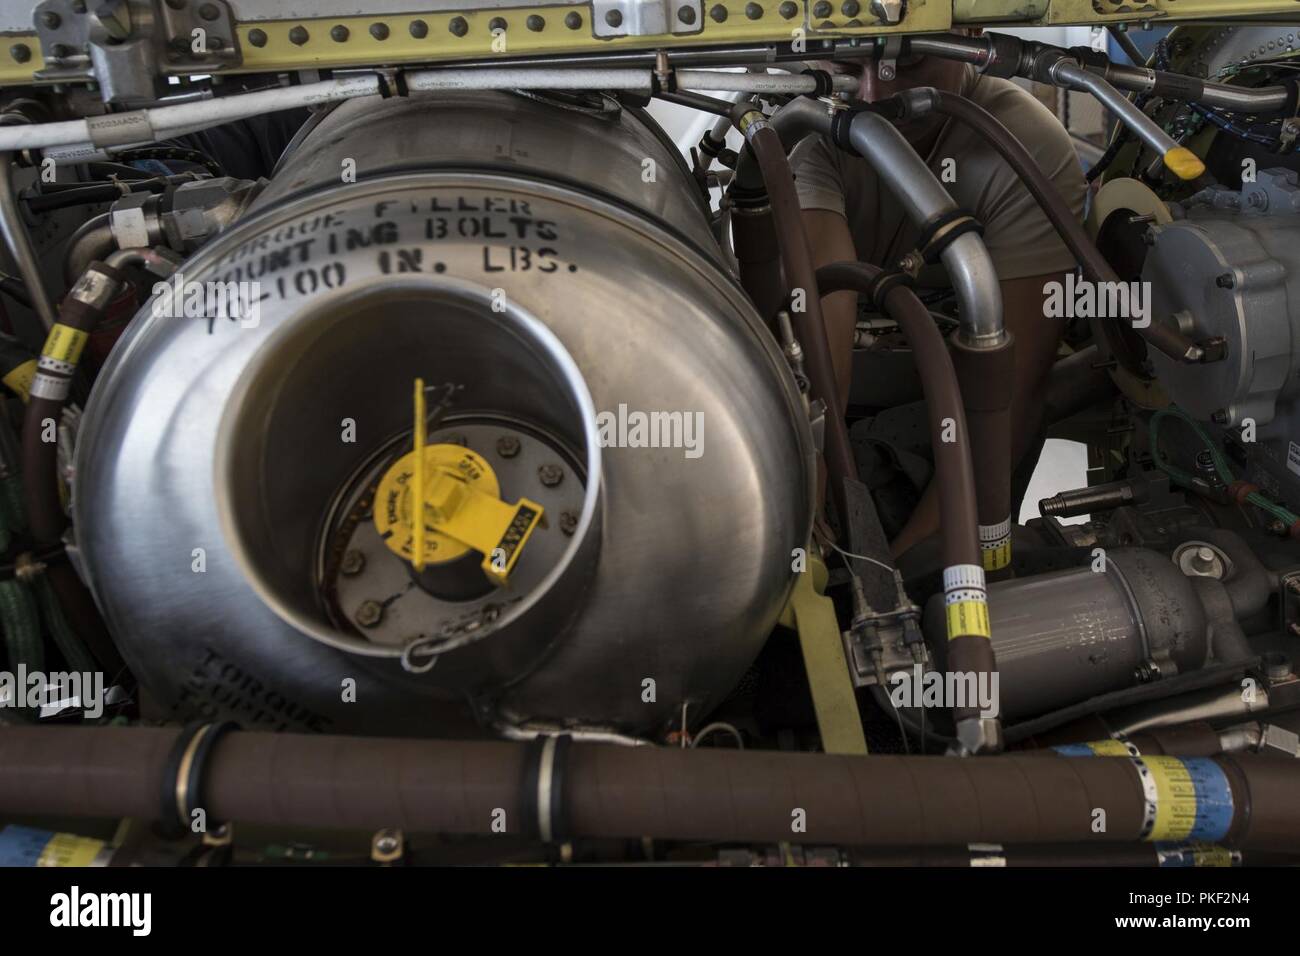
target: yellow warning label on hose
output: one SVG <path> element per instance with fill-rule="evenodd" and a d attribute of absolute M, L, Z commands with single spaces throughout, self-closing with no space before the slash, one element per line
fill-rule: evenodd
<path fill-rule="evenodd" d="M 1116 756 L 1123 757 L 1136 755 L 1125 741 L 1114 739 L 1108 739 L 1088 742 L 1086 746 L 1097 756 Z"/>
<path fill-rule="evenodd" d="M 105 846 L 104 841 L 79 836 L 67 833 L 56 833 L 45 846 L 36 862 L 37 867 L 89 867 Z"/>
<path fill-rule="evenodd" d="M 62 324 L 57 323 L 52 326 L 42 351 L 42 356 L 73 365 L 77 364 L 88 337 L 87 333 Z"/>
<path fill-rule="evenodd" d="M 1012 551 L 1012 545 L 1009 537 L 1003 541 L 995 544 L 981 544 L 982 563 L 985 571 L 996 571 L 1006 567 L 1011 563 Z"/>
<path fill-rule="evenodd" d="M 15 367 L 2 377 L 0 381 L 18 395 L 25 402 L 29 400 L 31 385 L 37 369 L 37 360 L 31 359 Z"/>
<path fill-rule="evenodd" d="M 948 640 L 964 636 L 981 636 L 987 638 L 991 636 L 987 602 L 983 600 L 965 600 L 946 605 Z"/>

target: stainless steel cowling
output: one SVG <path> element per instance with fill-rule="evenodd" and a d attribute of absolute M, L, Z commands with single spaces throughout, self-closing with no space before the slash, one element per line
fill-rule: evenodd
<path fill-rule="evenodd" d="M 812 509 L 813 445 L 801 399 L 779 350 L 720 262 L 680 161 L 634 110 L 572 110 L 501 93 L 354 101 L 337 108 L 302 141 L 247 217 L 183 265 L 184 284 L 244 283 L 258 292 L 256 321 L 221 314 L 179 318 L 142 311 L 97 383 L 78 436 L 74 498 L 75 533 L 92 589 L 127 660 L 150 694 L 174 717 L 228 717 L 244 724 L 372 733 L 468 733 L 484 723 L 545 723 L 646 732 L 717 703 L 756 656 L 789 593 L 793 550 L 807 545 Z M 328 537 L 340 502 L 326 499 L 349 469 L 359 474 L 406 439 L 412 377 L 459 377 L 466 386 L 441 425 L 443 437 L 482 452 L 494 429 L 518 425 L 528 447 L 567 449 L 572 510 L 547 526 L 541 570 L 438 650 L 432 668 L 402 666 L 402 648 L 312 605 L 310 583 L 332 559 L 311 541 Z M 698 414 L 705 428 L 698 458 L 677 447 L 608 446 L 589 416 L 622 411 Z M 528 472 L 501 459 L 503 491 L 518 497 Z M 359 181 L 339 182 L 350 160 Z"/>

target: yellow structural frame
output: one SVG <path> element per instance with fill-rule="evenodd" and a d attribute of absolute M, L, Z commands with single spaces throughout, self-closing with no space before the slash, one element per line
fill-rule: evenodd
<path fill-rule="evenodd" d="M 703 0 L 703 18 L 692 33 L 639 37 L 599 38 L 592 34 L 592 3 L 561 3 L 478 10 L 467 0 L 465 9 L 349 17 L 321 17 L 241 22 L 236 27 L 243 62 L 234 73 L 462 61 L 481 61 L 539 55 L 594 54 L 610 51 L 669 50 L 754 43 L 945 31 L 954 25 L 1011 26 L 1160 22 L 1257 17 L 1300 22 L 1300 7 L 1295 0 L 942 0 L 908 0 L 902 24 L 887 27 L 866 13 L 870 0 L 848 0 L 857 5 L 846 15 L 844 0 L 827 0 L 830 16 L 817 16 L 818 0 L 793 0 L 798 12 L 787 18 L 781 14 L 782 0 Z M 31 83 L 44 65 L 37 36 L 33 31 L 0 36 L 0 87 Z M 508 24 L 503 34 L 494 37 L 491 23 L 499 17 Z M 451 31 L 451 22 L 462 17 L 467 28 L 460 36 Z M 569 13 L 577 13 L 583 20 L 576 30 L 565 23 Z M 294 43 L 289 33 L 300 26 L 307 34 L 301 43 Z M 369 32 L 376 23 L 388 28 L 382 41 Z M 528 17 L 541 17 L 540 29 L 529 29 Z M 259 46 L 250 41 L 254 30 L 266 38 Z M 411 22 L 420 20 L 425 28 L 412 35 Z M 346 39 L 335 39 L 335 27 L 346 28 Z M 28 59 L 22 63 L 14 53 L 26 49 Z"/>

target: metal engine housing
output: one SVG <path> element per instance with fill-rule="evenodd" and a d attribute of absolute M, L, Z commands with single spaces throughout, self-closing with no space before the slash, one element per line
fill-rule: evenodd
<path fill-rule="evenodd" d="M 185 282 L 257 281 L 261 291 L 258 322 L 159 316 L 144 308 L 97 383 L 78 437 L 73 511 L 77 541 L 91 587 L 131 667 L 168 717 L 232 718 L 247 726 L 400 734 L 469 734 L 484 724 L 580 726 L 642 734 L 713 705 L 742 677 L 776 620 L 792 584 L 792 551 L 808 543 L 813 500 L 814 449 L 805 406 L 781 352 L 724 268 L 688 176 L 669 143 L 634 109 L 568 109 L 505 93 L 356 100 L 335 108 L 297 147 L 250 213 L 181 267 Z M 369 643 L 361 629 L 334 620 L 310 599 L 320 566 L 330 487 L 409 437 L 411 379 L 423 373 L 432 383 L 452 375 L 472 385 L 441 427 L 474 447 L 483 423 L 456 415 L 490 411 L 572 450 L 573 476 L 596 476 L 593 487 L 575 490 L 581 516 L 546 531 L 557 571 L 494 618 L 476 619 L 472 639 L 438 647 L 437 666 L 418 674 L 400 664 L 402 646 Z M 698 458 L 674 448 L 599 447 L 590 414 L 620 408 L 702 413 L 705 439 Z M 355 423 L 355 444 L 339 443 L 342 417 Z M 349 159 L 359 181 L 339 183 Z M 504 487 L 510 499 L 535 489 Z M 355 703 L 339 691 L 351 679 Z"/>

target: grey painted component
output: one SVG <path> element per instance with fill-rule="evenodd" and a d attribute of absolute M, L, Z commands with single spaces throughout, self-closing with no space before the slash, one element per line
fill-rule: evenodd
<path fill-rule="evenodd" d="M 1104 570 L 1094 571 L 1091 566 L 996 583 L 989 586 L 989 610 L 993 645 L 998 665 L 1001 715 L 1005 721 L 1035 716 L 1085 699 L 1152 679 L 1199 668 L 1207 657 L 1206 617 L 1192 584 L 1167 557 L 1152 551 L 1125 548 L 1106 551 Z M 925 631 L 941 652 L 944 646 L 943 603 L 941 594 L 927 605 Z"/>

